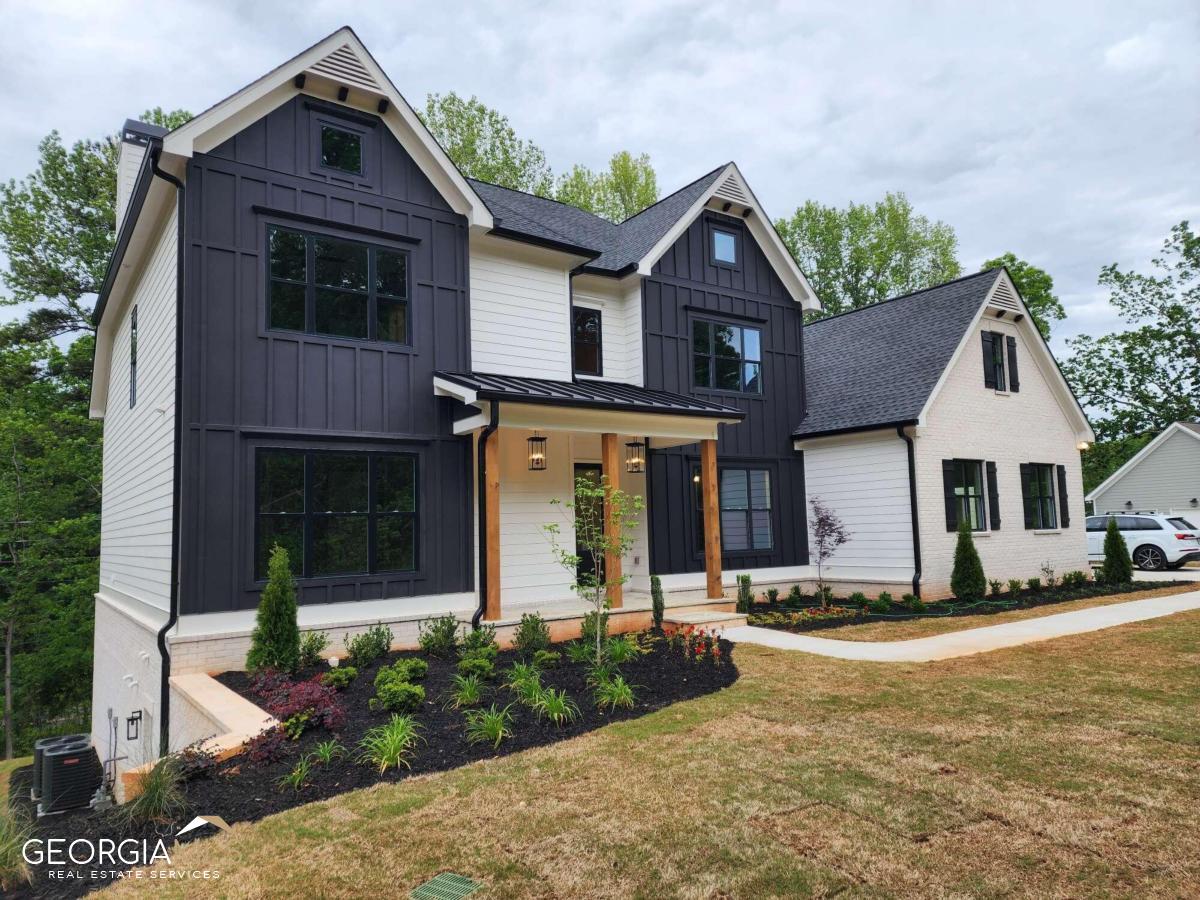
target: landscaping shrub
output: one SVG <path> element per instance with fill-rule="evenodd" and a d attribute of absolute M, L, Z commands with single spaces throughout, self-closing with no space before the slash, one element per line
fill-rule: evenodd
<path fill-rule="evenodd" d="M 319 679 L 321 684 L 339 691 L 343 690 L 356 679 L 358 672 L 357 668 L 351 665 L 343 665 L 323 673 Z"/>
<path fill-rule="evenodd" d="M 597 620 L 599 624 L 599 639 L 602 644 L 607 639 L 609 614 L 606 610 L 598 616 L 594 610 L 584 616 L 581 627 L 581 642 L 592 648 L 596 647 L 597 637 Z"/>
<path fill-rule="evenodd" d="M 792 607 L 797 607 L 803 605 L 804 599 L 803 593 L 799 584 L 794 584 L 791 588 L 787 597 L 785 604 Z"/>
<path fill-rule="evenodd" d="M 1020 593 L 1024 584 L 1022 580 L 1016 578 L 1007 580 L 1007 586 L 1009 594 L 1014 596 Z"/>
<path fill-rule="evenodd" d="M 317 744 L 309 754 L 309 758 L 324 765 L 328 765 L 335 760 L 346 756 L 346 749 L 340 742 L 335 739 L 331 739 Z"/>
<path fill-rule="evenodd" d="M 415 712 L 423 705 L 426 695 L 424 687 L 406 681 L 396 680 L 390 680 L 376 686 L 376 696 L 369 701 L 369 707 L 372 711 L 385 710 L 391 712 Z"/>
<path fill-rule="evenodd" d="M 381 775 L 391 768 L 410 767 L 409 759 L 415 751 L 416 745 L 420 737 L 420 726 L 411 715 L 394 715 L 388 723 L 371 729 L 367 732 L 359 743 L 359 761 L 377 767 Z"/>
<path fill-rule="evenodd" d="M 340 730 L 345 720 L 345 713 L 334 689 L 315 680 L 289 682 L 266 697 L 265 709 L 283 723 L 288 736 L 294 739 L 310 726 L 320 726 L 332 731 Z"/>
<path fill-rule="evenodd" d="M 411 657 L 398 660 L 390 666 L 383 668 L 378 672 L 374 683 L 377 688 L 383 683 L 417 682 L 424 679 L 428 671 L 428 663 L 421 659 Z"/>
<path fill-rule="evenodd" d="M 484 689 L 482 681 L 475 675 L 466 676 L 455 674 L 451 680 L 452 686 L 447 696 L 445 706 L 455 708 L 461 708 L 478 705 L 482 699 Z"/>
<path fill-rule="evenodd" d="M 1104 558 L 1098 580 L 1114 585 L 1132 583 L 1133 566 L 1128 547 L 1118 528 L 1115 517 L 1109 517 L 1103 546 Z"/>
<path fill-rule="evenodd" d="M 459 674 L 468 676 L 473 675 L 483 680 L 490 680 L 494 674 L 494 663 L 490 659 L 478 657 L 469 657 L 460 660 L 456 667 Z"/>
<path fill-rule="evenodd" d="M 251 639 L 251 644 L 246 660 L 247 671 L 257 671 L 270 668 L 286 672 L 295 672 L 299 662 L 300 637 L 297 622 L 297 609 L 294 583 L 287 551 L 276 544 L 271 552 L 268 568 L 268 580 L 262 592 L 256 615 L 256 623 Z"/>
<path fill-rule="evenodd" d="M 500 650 L 496 641 L 496 628 L 492 625 L 482 625 L 477 628 L 466 633 L 460 641 L 459 646 L 460 657 L 481 656 L 494 659 Z"/>
<path fill-rule="evenodd" d="M 562 655 L 559 651 L 549 650 L 539 650 L 533 656 L 532 661 L 533 665 L 540 669 L 552 668 L 556 667 L 561 660 Z"/>
<path fill-rule="evenodd" d="M 597 683 L 594 688 L 594 698 L 597 706 L 602 709 L 614 710 L 618 708 L 632 708 L 636 700 L 631 686 L 619 674 Z"/>
<path fill-rule="evenodd" d="M 556 691 L 548 688 L 540 692 L 531 706 L 540 717 L 544 717 L 557 726 L 561 726 L 574 721 L 579 717 L 580 712 L 576 703 L 568 697 L 565 689 Z"/>
<path fill-rule="evenodd" d="M 890 593 L 883 591 L 879 596 L 868 603 L 868 608 L 872 613 L 881 614 L 885 614 L 891 612 L 891 603 L 892 599 Z"/>
<path fill-rule="evenodd" d="M 532 706 L 542 689 L 540 672 L 534 666 L 517 663 L 513 666 L 509 674 L 509 678 L 505 685 L 521 702 Z"/>
<path fill-rule="evenodd" d="M 348 635 L 345 640 L 345 645 L 349 661 L 356 667 L 365 667 L 379 658 L 384 656 L 389 652 L 393 638 L 393 634 L 390 628 L 378 623 L 366 631 L 352 637 Z"/>
<path fill-rule="evenodd" d="M 182 786 L 183 782 L 178 759 L 174 754 L 160 758 L 151 768 L 133 774 L 137 796 L 112 811 L 124 827 L 139 828 L 152 823 L 167 824 L 186 809 L 186 799 Z"/>
<path fill-rule="evenodd" d="M 1043 563 L 1040 569 L 1047 588 L 1052 590 L 1056 586 L 1057 580 L 1055 570 L 1049 561 Z"/>
<path fill-rule="evenodd" d="M 549 628 L 545 620 L 538 613 L 527 613 L 523 614 L 514 634 L 513 647 L 522 658 L 532 657 L 537 653 L 549 649 L 551 642 Z"/>
<path fill-rule="evenodd" d="M 665 602 L 662 590 L 661 581 L 658 575 L 653 575 L 650 582 L 651 586 L 652 610 L 652 626 L 656 629 L 661 629 L 665 611 Z"/>
<path fill-rule="evenodd" d="M 970 523 L 964 518 L 959 524 L 951 580 L 951 591 L 956 598 L 963 602 L 977 602 L 984 599 L 987 587 L 987 583 L 981 561 L 971 533 Z"/>
<path fill-rule="evenodd" d="M 913 612 L 918 613 L 926 611 L 926 604 L 918 597 L 911 593 L 905 593 L 902 598 L 903 605 Z"/>
<path fill-rule="evenodd" d="M 622 665 L 637 655 L 637 648 L 626 638 L 622 636 L 609 639 L 606 648 L 607 658 L 615 665 Z"/>
<path fill-rule="evenodd" d="M 848 602 L 864 608 L 868 605 L 868 601 L 864 593 L 860 591 L 855 591 L 849 595 Z"/>
<path fill-rule="evenodd" d="M 575 664 L 583 664 L 594 658 L 594 651 L 593 646 L 582 640 L 572 642 L 566 645 L 566 654 L 569 661 Z"/>
<path fill-rule="evenodd" d="M 277 761 L 285 755 L 286 737 L 280 727 L 272 727 L 261 732 L 246 743 L 246 753 L 251 762 L 261 765 Z"/>
<path fill-rule="evenodd" d="M 737 595 L 736 610 L 740 613 L 749 613 L 753 598 L 752 583 L 750 574 L 739 574 L 737 577 Z"/>
<path fill-rule="evenodd" d="M 500 710 L 493 704 L 489 709 L 467 710 L 465 714 L 467 739 L 469 743 L 491 743 L 495 750 L 503 740 L 512 736 L 512 718 L 509 705 Z"/>
<path fill-rule="evenodd" d="M 1088 574 L 1080 570 L 1074 570 L 1064 573 L 1062 579 L 1063 587 L 1076 588 L 1085 586 L 1089 580 Z"/>
<path fill-rule="evenodd" d="M 1041 590 L 1041 579 L 1038 577 L 1034 577 L 1027 580 L 1026 584 L 1030 590 L 1035 592 Z"/>
<path fill-rule="evenodd" d="M 28 816 L 6 803 L 0 803 L 0 889 L 6 891 L 15 891 L 18 887 L 30 883 L 31 873 L 24 860 L 23 849 L 27 841 L 34 837 L 34 827 Z"/>
<path fill-rule="evenodd" d="M 319 665 L 322 661 L 321 653 L 329 646 L 329 638 L 326 632 L 307 632 L 300 638 L 299 651 L 299 668 L 309 668 Z"/>
<path fill-rule="evenodd" d="M 779 590 L 775 587 L 767 588 L 766 597 L 769 604 L 773 605 L 777 604 L 779 595 Z"/>
<path fill-rule="evenodd" d="M 434 618 L 419 624 L 419 645 L 423 651 L 432 656 L 443 658 L 448 658 L 454 653 L 458 645 L 459 621 L 454 615 L 448 614 Z"/>
<path fill-rule="evenodd" d="M 991 596 L 996 597 L 1000 596 L 1003 590 L 1003 582 L 998 579 L 994 579 L 988 581 Z"/>

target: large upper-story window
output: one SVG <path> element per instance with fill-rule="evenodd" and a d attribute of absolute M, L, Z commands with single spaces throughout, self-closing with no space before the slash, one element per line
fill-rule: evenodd
<path fill-rule="evenodd" d="M 259 449 L 256 461 L 256 526 L 255 577 L 265 578 L 271 550 L 277 544 L 288 550 L 293 571 L 297 578 L 408 571 L 417 569 L 417 460 L 415 454 L 379 454 Z"/>
<path fill-rule="evenodd" d="M 719 473 L 719 504 L 722 553 L 772 550 L 773 545 L 771 504 L 770 471 L 765 469 L 722 467 Z M 697 551 L 703 549 L 704 522 L 702 485 L 699 468 L 693 468 L 693 490 Z"/>
<path fill-rule="evenodd" d="M 372 245 L 298 231 L 271 225 L 268 230 L 269 258 L 268 327 L 331 336 L 409 344 L 411 332 L 409 310 L 408 257 L 406 253 Z"/>
<path fill-rule="evenodd" d="M 600 376 L 602 373 L 601 310 L 575 306 L 573 310 L 573 342 L 574 372 L 578 374 Z"/>
<path fill-rule="evenodd" d="M 761 332 L 756 328 L 700 319 L 693 321 L 693 378 L 695 387 L 746 393 L 761 393 Z"/>

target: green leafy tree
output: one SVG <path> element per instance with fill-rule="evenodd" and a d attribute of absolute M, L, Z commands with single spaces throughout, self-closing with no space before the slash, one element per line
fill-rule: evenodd
<path fill-rule="evenodd" d="M 936 285 L 959 276 L 961 268 L 957 258 L 957 239 L 951 226 L 916 213 L 904 193 L 890 193 L 874 204 L 849 204 L 845 209 L 827 206 L 809 200 L 789 217 L 776 222 L 777 229 L 824 306 L 823 316 L 865 307 L 893 296 Z"/>
<path fill-rule="evenodd" d="M 1119 531 L 1116 518 L 1109 517 L 1103 546 L 1104 558 L 1100 574 L 1100 580 L 1109 584 L 1126 584 L 1132 581 L 1133 565 L 1126 541 Z"/>
<path fill-rule="evenodd" d="M 251 638 L 251 645 L 246 661 L 247 671 L 274 669 L 284 672 L 292 672 L 297 668 L 299 661 L 300 636 L 297 620 L 296 590 L 288 553 L 283 547 L 276 545 L 272 550 L 268 565 L 268 579 L 261 595 L 256 615 L 256 625 Z"/>
<path fill-rule="evenodd" d="M 1099 440 L 1081 454 L 1084 493 L 1089 493 L 1097 487 L 1121 466 L 1135 455 L 1157 435 L 1154 431 L 1128 437 L 1117 437 L 1105 440 Z M 1096 510 L 1098 514 L 1107 510 Z"/>
<path fill-rule="evenodd" d="M 10 294 L 0 298 L 0 305 L 33 304 L 20 326 L 6 329 L 7 340 L 35 342 L 67 333 L 92 330 L 91 315 L 94 298 L 100 288 L 115 241 L 115 194 L 119 140 L 115 135 L 96 140 L 80 140 L 67 149 L 57 131 L 53 131 L 40 142 L 37 169 L 23 179 L 0 184 L 0 250 L 8 259 L 8 267 L 0 276 Z M 143 114 L 143 120 L 172 129 L 190 119 L 190 113 L 179 110 L 168 113 L 156 108 Z"/>
<path fill-rule="evenodd" d="M 1066 317 L 1064 307 L 1054 292 L 1053 278 L 1045 271 L 1017 257 L 1010 252 L 984 262 L 980 271 L 1004 266 L 1023 299 L 1038 329 L 1044 338 L 1050 338 L 1051 323 L 1061 321 Z"/>
<path fill-rule="evenodd" d="M 423 120 L 431 132 L 464 175 L 501 186 L 543 196 L 551 196 L 553 189 L 553 176 L 543 151 L 535 143 L 519 138 L 506 116 L 484 104 L 474 96 L 466 100 L 453 92 L 443 94 L 432 93 L 427 96 Z"/>
<path fill-rule="evenodd" d="M 964 518 L 959 523 L 951 580 L 951 591 L 958 600 L 965 602 L 977 602 L 984 599 L 988 587 L 981 560 L 974 542 L 969 521 Z"/>
<path fill-rule="evenodd" d="M 1200 419 L 1200 239 L 1185 221 L 1174 227 L 1164 243 L 1162 253 L 1152 261 L 1154 274 L 1124 271 L 1114 264 L 1104 267 L 1098 282 L 1110 290 L 1110 302 L 1129 327 L 1125 331 L 1098 337 L 1084 335 L 1067 341 L 1072 354 L 1062 368 L 1084 406 L 1095 413 L 1094 426 L 1100 441 L 1122 440 L 1158 432 L 1175 421 Z"/>
<path fill-rule="evenodd" d="M 582 165 L 575 165 L 568 174 L 559 177 L 554 197 L 562 202 L 581 208 L 614 222 L 621 222 L 637 214 L 658 200 L 658 191 L 656 173 L 647 154 L 634 156 L 627 151 L 620 151 L 611 157 L 608 169 L 597 173 Z"/>

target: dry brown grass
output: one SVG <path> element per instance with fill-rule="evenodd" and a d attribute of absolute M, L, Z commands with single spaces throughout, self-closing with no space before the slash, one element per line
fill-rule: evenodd
<path fill-rule="evenodd" d="M 144 889 L 172 896 L 277 897 L 399 897 L 439 871 L 454 870 L 485 882 L 483 897 L 572 897 L 991 896 L 1196 896 L 1200 889 L 1200 620 L 1200 611 L 962 659 L 919 665 L 854 663 L 746 645 L 735 652 L 743 675 L 731 689 L 550 747 L 317 803 L 179 849 L 177 867 L 220 870 L 219 882 L 118 884 L 118 896 Z"/>
<path fill-rule="evenodd" d="M 7 803 L 9 779 L 12 772 L 16 769 L 32 764 L 32 757 L 22 757 L 6 761 L 0 760 L 0 803 Z"/>

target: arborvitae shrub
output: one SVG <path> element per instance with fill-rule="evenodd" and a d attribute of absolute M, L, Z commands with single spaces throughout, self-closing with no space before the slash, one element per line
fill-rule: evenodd
<path fill-rule="evenodd" d="M 273 669 L 283 672 L 294 672 L 299 665 L 300 634 L 297 622 L 297 609 L 295 589 L 288 552 L 277 544 L 272 550 L 268 567 L 268 581 L 262 592 L 256 616 L 256 623 L 246 661 L 247 671 Z"/>
<path fill-rule="evenodd" d="M 660 577 L 655 575 L 651 577 L 652 615 L 653 627 L 661 629 L 663 621 L 665 609 L 665 604 Z"/>
<path fill-rule="evenodd" d="M 956 598 L 963 602 L 977 602 L 984 599 L 988 587 L 981 561 L 972 536 L 969 522 L 965 519 L 959 523 L 951 581 L 951 591 Z"/>
<path fill-rule="evenodd" d="M 1099 579 L 1109 584 L 1125 584 L 1132 581 L 1133 565 L 1126 541 L 1119 531 L 1115 517 L 1109 517 L 1104 544 L 1104 559 Z"/>

